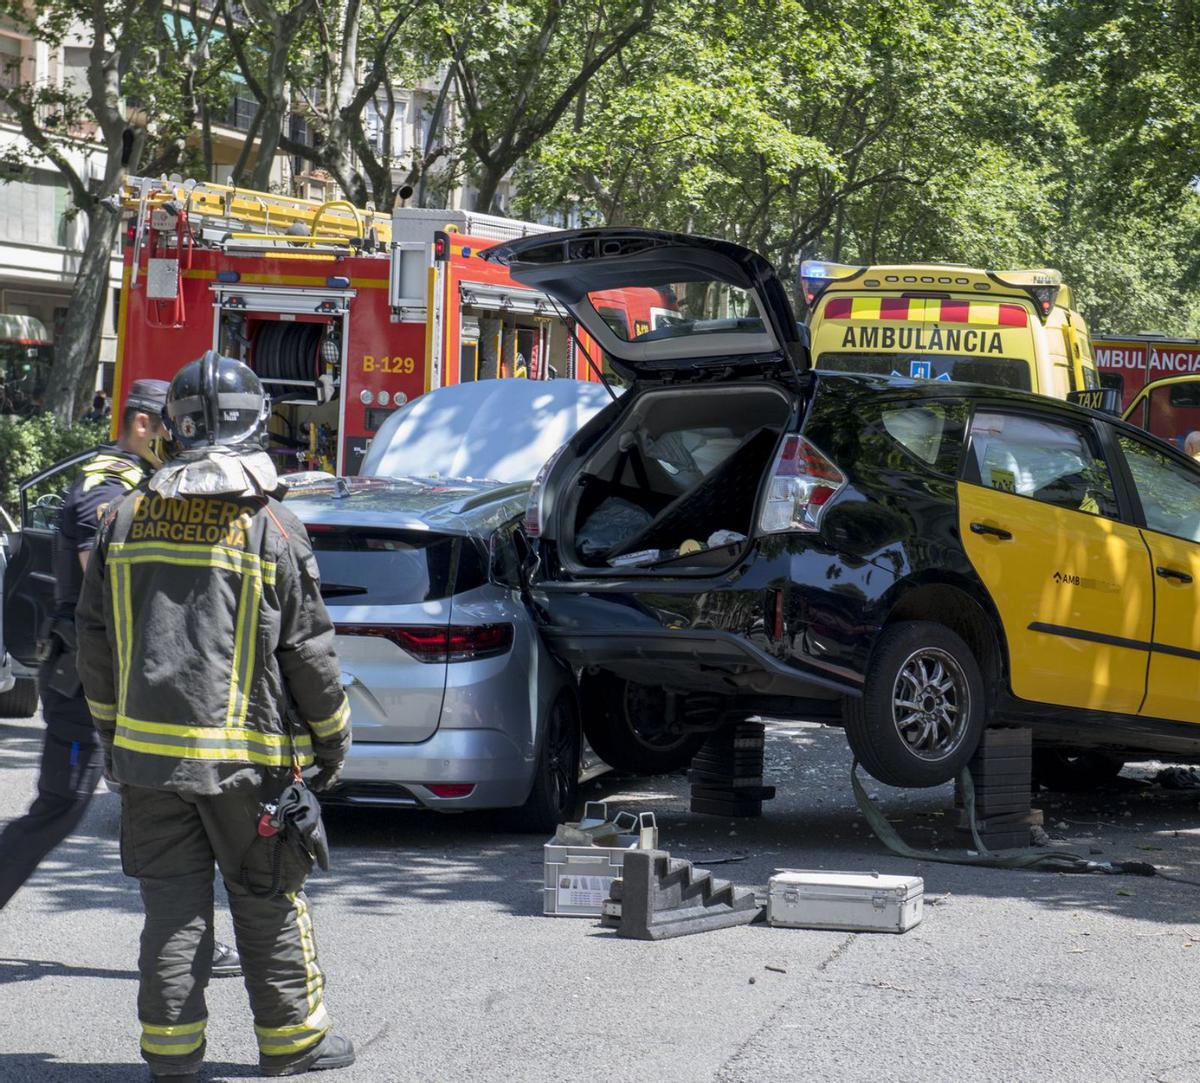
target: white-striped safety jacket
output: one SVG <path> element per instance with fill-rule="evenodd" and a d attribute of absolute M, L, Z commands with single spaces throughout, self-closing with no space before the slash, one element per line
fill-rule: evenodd
<path fill-rule="evenodd" d="M 301 763 L 339 764 L 350 746 L 349 707 L 341 685 L 332 624 L 320 595 L 318 569 L 303 525 L 278 501 L 269 497 L 213 496 L 163 497 L 141 486 L 108 512 L 89 562 L 76 614 L 79 674 L 115 780 L 129 785 L 211 794 L 289 769 L 295 755 Z M 293 708 L 290 734 L 287 721 L 289 701 Z"/>

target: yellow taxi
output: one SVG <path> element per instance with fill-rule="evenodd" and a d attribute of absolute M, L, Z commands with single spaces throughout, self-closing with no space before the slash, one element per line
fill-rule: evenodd
<path fill-rule="evenodd" d="M 1200 456 L 1200 373 L 1157 379 L 1141 388 L 1123 414 L 1124 419 L 1170 443 L 1195 458 Z"/>
<path fill-rule="evenodd" d="M 1071 293 L 1058 271 L 1049 269 L 994 271 L 940 264 L 857 266 L 806 260 L 800 268 L 800 288 L 807 311 L 813 365 L 820 369 L 933 380 L 971 382 L 1031 391 L 1064 400 L 1069 393 L 1101 386 L 1086 323 L 1073 306 Z"/>

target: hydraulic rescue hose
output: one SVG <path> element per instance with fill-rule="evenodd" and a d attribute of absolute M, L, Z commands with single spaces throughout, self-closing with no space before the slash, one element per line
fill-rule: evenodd
<path fill-rule="evenodd" d="M 976 853 L 949 853 L 918 849 L 905 842 L 869 797 L 858 776 L 858 761 L 854 760 L 850 774 L 852 787 L 858 807 L 879 840 L 895 854 L 910 859 L 951 864 L 1004 869 L 1033 869 L 1071 873 L 1121 874 L 1160 878 L 1193 886 L 1200 886 L 1198 882 L 1163 872 L 1155 866 L 1144 862 L 1096 862 L 1072 853 L 1031 848 L 1016 849 L 998 853 L 989 850 L 979 837 L 975 811 L 975 790 L 970 770 L 965 767 L 958 777 Z"/>

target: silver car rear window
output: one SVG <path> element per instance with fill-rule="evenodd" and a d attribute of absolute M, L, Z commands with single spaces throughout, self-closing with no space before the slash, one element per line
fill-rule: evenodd
<path fill-rule="evenodd" d="M 310 525 L 308 530 L 320 572 L 322 597 L 331 605 L 404 605 L 437 600 L 479 586 L 486 580 L 486 572 L 477 544 L 470 538 L 435 534 L 421 531 L 392 531 L 353 527 Z"/>

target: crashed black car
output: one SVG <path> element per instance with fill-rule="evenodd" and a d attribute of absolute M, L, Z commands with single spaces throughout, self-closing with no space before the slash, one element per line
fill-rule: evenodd
<path fill-rule="evenodd" d="M 631 384 L 548 462 L 532 491 L 526 527 L 539 549 L 530 594 L 550 648 L 581 673 L 589 739 L 616 766 L 685 759 L 707 732 L 752 713 L 778 712 L 841 723 L 860 762 L 881 781 L 907 787 L 949 781 L 973 754 L 985 725 L 1006 720 L 1032 724 L 1037 744 L 1090 769 L 1114 770 L 1138 752 L 1195 760 L 1200 746 L 1194 706 L 1200 693 L 1200 639 L 1194 582 L 1200 578 L 1200 468 L 1176 450 L 1110 416 L 1033 394 L 975 385 L 813 371 L 786 294 L 766 260 L 735 244 L 644 230 L 615 229 L 543 235 L 503 244 L 482 254 L 566 307 L 604 352 L 594 359 Z"/>

